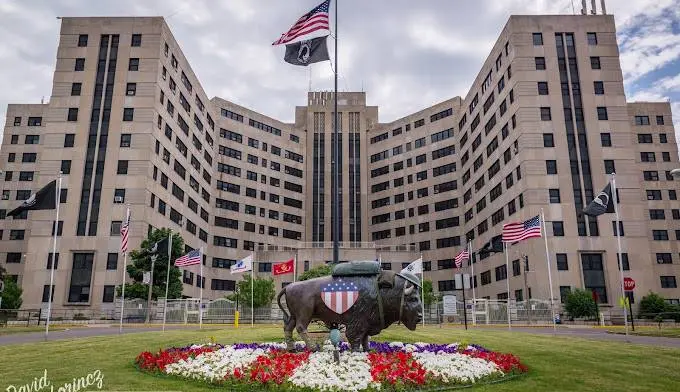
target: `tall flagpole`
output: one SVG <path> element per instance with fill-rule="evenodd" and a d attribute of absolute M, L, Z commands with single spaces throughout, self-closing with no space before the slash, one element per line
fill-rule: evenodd
<path fill-rule="evenodd" d="M 201 245 L 199 253 L 200 261 L 200 285 L 199 312 L 199 329 L 202 329 L 203 311 L 203 288 L 205 280 L 204 276 L 203 275 L 203 248 Z M 167 298 L 166 296 L 166 300 L 167 302 Z"/>
<path fill-rule="evenodd" d="M 508 325 L 509 330 L 511 330 L 511 323 L 510 300 L 510 293 L 509 276 L 508 272 L 509 268 L 509 262 L 508 243 L 504 241 L 504 247 L 506 259 L 506 278 L 507 296 L 507 300 L 506 309 L 507 313 Z"/>
<path fill-rule="evenodd" d="M 333 196 L 334 224 L 333 247 L 333 261 L 336 265 L 339 261 L 339 248 L 338 241 L 340 234 L 340 230 L 341 226 L 339 220 L 340 212 L 338 198 L 338 192 L 340 188 L 339 169 L 337 163 L 339 160 L 339 148 L 338 117 L 338 31 L 338 12 L 339 0 L 335 1 L 335 44 L 334 89 L 335 93 L 334 98 L 334 143 L 333 147 L 335 151 L 333 165 L 333 175 L 335 186 L 332 190 Z"/>
<path fill-rule="evenodd" d="M 167 312 L 168 301 L 169 283 L 169 273 L 171 266 L 172 261 L 171 254 L 173 238 L 172 230 L 170 230 L 168 246 L 168 263 L 166 277 L 165 303 L 164 307 L 162 331 L 165 331 L 166 318 Z"/>
<path fill-rule="evenodd" d="M 56 262 L 56 257 L 57 237 L 59 226 L 60 194 L 62 183 L 62 173 L 60 172 L 58 179 L 57 189 L 56 194 L 56 215 L 53 228 L 54 233 L 53 236 L 52 262 L 50 272 L 50 281 L 48 303 L 48 309 L 46 321 L 45 339 L 47 339 L 49 331 L 49 326 L 51 314 L 51 309 L 54 286 L 54 273 Z"/>
<path fill-rule="evenodd" d="M 553 329 L 556 330 L 555 310 L 554 305 L 553 285 L 552 281 L 551 272 L 551 268 L 550 255 L 548 245 L 547 230 L 543 208 L 541 208 L 541 218 L 542 222 L 541 224 L 545 241 L 546 257 L 548 273 L 550 292 L 550 300 L 552 321 L 553 325 Z M 528 300 L 528 293 L 526 293 L 527 297 Z"/>
<path fill-rule="evenodd" d="M 625 296 L 624 281 L 623 268 L 620 235 L 620 219 L 618 205 L 617 187 L 616 184 L 615 173 L 612 173 L 611 178 L 613 202 L 616 216 L 616 229 L 617 239 L 618 253 L 617 257 L 618 265 L 620 273 L 620 281 L 622 297 L 624 305 L 623 308 L 624 313 L 625 335 L 628 336 L 628 315 L 627 308 L 625 305 L 626 294 Z"/>
<path fill-rule="evenodd" d="M 474 264 L 474 260 L 472 252 L 472 248 L 471 244 L 472 242 L 471 239 L 468 243 L 468 255 L 471 266 L 471 270 L 472 276 L 470 283 L 472 287 L 472 297 L 473 295 L 472 304 L 472 317 L 473 325 L 477 324 L 476 323 L 476 302 L 475 283 Z"/>
<path fill-rule="evenodd" d="M 126 247 L 124 254 L 124 264 L 122 274 L 122 288 L 121 295 L 122 293 L 121 304 L 119 329 L 119 333 L 122 333 L 123 325 L 124 310 L 125 294 L 125 278 L 126 274 L 127 256 L 128 252 Z M 127 206 L 126 216 L 125 219 L 127 219 L 129 215 L 129 203 Z M 129 239 L 129 232 L 130 228 L 129 226 L 130 222 L 128 220 L 128 231 L 127 235 Z"/>
<path fill-rule="evenodd" d="M 252 252 L 251 255 L 251 327 L 255 326 L 254 325 L 254 283 L 255 285 L 254 276 L 254 267 L 255 263 L 254 256 L 254 252 Z"/>
<path fill-rule="evenodd" d="M 423 316 L 422 321 L 422 325 L 425 326 L 425 319 L 424 304 L 425 300 L 424 295 L 424 283 L 425 281 L 423 263 L 423 257 L 421 252 L 420 256 L 421 272 L 421 303 Z"/>
<path fill-rule="evenodd" d="M 294 256 L 293 271 L 293 282 L 297 281 L 296 280 L 296 276 L 297 256 L 297 250 Z"/>

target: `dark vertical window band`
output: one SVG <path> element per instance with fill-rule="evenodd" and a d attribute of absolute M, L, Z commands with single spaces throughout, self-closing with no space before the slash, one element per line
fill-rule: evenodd
<path fill-rule="evenodd" d="M 571 93 L 572 93 L 567 65 L 567 59 L 565 49 L 564 34 L 560 33 L 555 33 L 555 39 L 556 43 L 562 96 L 565 125 L 570 163 L 572 185 L 575 207 L 578 232 L 579 236 L 587 236 L 586 223 L 582 211 L 584 206 L 580 175 L 579 154 L 577 147 L 577 142 L 574 123 L 574 115 L 572 111 Z M 570 41 L 567 45 L 571 44 L 571 51 L 573 51 L 573 34 Z"/>
<path fill-rule="evenodd" d="M 324 213 L 325 205 L 324 201 L 325 195 L 325 189 L 324 185 L 325 179 L 325 113 L 317 112 L 314 116 L 313 172 L 313 216 L 312 241 L 317 242 L 323 242 L 325 237 L 324 234 Z"/>
<path fill-rule="evenodd" d="M 86 233 L 86 229 L 90 198 L 92 183 L 92 174 L 94 169 L 96 148 L 102 99 L 104 88 L 106 65 L 106 61 L 109 39 L 109 35 L 102 35 L 100 39 L 100 43 L 92 107 L 90 122 L 86 155 L 83 175 L 77 227 L 76 231 L 78 236 L 84 236 Z"/>
<path fill-rule="evenodd" d="M 361 242 L 361 236 L 361 170 L 360 122 L 360 112 L 350 112 L 349 115 L 349 172 L 349 212 L 350 216 L 349 223 L 349 233 L 351 242 Z"/>
<path fill-rule="evenodd" d="M 99 143 L 97 155 L 94 184 L 94 190 L 92 193 L 92 203 L 88 227 L 88 236 L 97 236 L 98 221 L 104 170 L 111 111 L 116 70 L 119 39 L 119 35 L 113 35 L 111 38 L 111 45 L 108 58 L 108 70 L 106 78 L 104 101 L 104 105 L 102 113 L 102 120 L 99 135 Z"/>
<path fill-rule="evenodd" d="M 336 161 L 335 156 L 335 149 L 332 148 L 332 153 L 331 162 L 336 162 L 338 169 L 338 177 L 340 181 L 337 188 L 338 194 L 338 216 L 337 218 L 340 223 L 340 231 L 338 235 L 338 240 L 339 242 L 343 241 L 343 193 L 342 189 L 343 179 L 343 160 L 342 113 L 338 112 L 338 127 L 339 131 L 338 136 L 338 157 Z M 331 228 L 331 238 L 335 238 L 334 233 L 336 226 L 334 223 Z M 335 138 L 333 132 L 331 135 L 331 145 L 335 147 Z M 335 117 L 333 112 L 332 129 L 335 129 L 334 119 Z M 336 178 L 333 178 L 332 181 L 333 185 Z"/>

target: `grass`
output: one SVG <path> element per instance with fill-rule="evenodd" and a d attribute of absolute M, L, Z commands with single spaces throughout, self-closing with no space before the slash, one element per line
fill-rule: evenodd
<path fill-rule="evenodd" d="M 680 328 L 661 328 L 648 326 L 640 327 L 636 326 L 635 331 L 629 330 L 629 335 L 648 336 L 665 337 L 676 338 L 680 338 Z M 609 333 L 623 334 L 626 332 L 620 328 L 615 330 L 608 330 Z"/>
<path fill-rule="evenodd" d="M 455 327 L 419 327 L 414 333 L 401 326 L 393 326 L 372 339 L 381 340 L 478 343 L 496 351 L 515 353 L 531 370 L 525 377 L 499 384 L 475 387 L 479 391 L 649 391 L 665 391 L 676 390 L 680 384 L 680 350 L 574 338 L 483 330 L 465 330 Z M 152 391 L 215 391 L 216 387 L 175 379 L 139 373 L 132 364 L 137 354 L 142 351 L 209 341 L 212 337 L 223 343 L 282 340 L 282 328 L 278 326 L 243 326 L 236 330 L 230 327 L 208 328 L 201 330 L 171 330 L 164 332 L 148 332 L 111 336 L 0 346 L 0 390 L 10 391 L 13 384 L 18 391 L 20 385 L 31 382 L 47 369 L 47 376 L 55 390 L 64 384 L 99 369 L 103 375 L 103 390 Z M 91 386 L 86 390 L 97 390 Z"/>
<path fill-rule="evenodd" d="M 4 327 L 0 328 L 0 335 L 7 335 L 20 333 L 35 332 L 45 332 L 45 326 L 40 327 L 34 326 L 29 327 L 21 326 L 10 326 L 8 327 Z M 58 331 L 63 330 L 70 327 L 55 326 L 50 325 L 50 331 Z"/>

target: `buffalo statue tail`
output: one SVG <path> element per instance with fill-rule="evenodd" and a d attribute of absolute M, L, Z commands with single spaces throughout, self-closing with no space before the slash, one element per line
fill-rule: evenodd
<path fill-rule="evenodd" d="M 283 319 L 285 324 L 286 323 L 287 324 L 290 318 L 290 316 L 286 311 L 282 305 L 281 302 L 281 297 L 286 294 L 285 293 L 285 288 L 283 288 L 279 293 L 277 296 L 277 303 L 283 314 Z"/>

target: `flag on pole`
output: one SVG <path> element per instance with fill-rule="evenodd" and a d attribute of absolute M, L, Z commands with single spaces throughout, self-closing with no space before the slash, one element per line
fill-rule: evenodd
<path fill-rule="evenodd" d="M 180 267 L 201 264 L 202 260 L 201 253 L 199 249 L 195 249 L 175 260 L 175 266 Z"/>
<path fill-rule="evenodd" d="M 23 211 L 38 210 L 50 210 L 56 208 L 56 204 L 57 180 L 53 180 L 35 193 L 31 194 L 29 198 L 23 201 L 23 203 L 18 207 L 8 212 L 7 215 L 12 217 L 20 215 Z"/>
<path fill-rule="evenodd" d="M 279 263 L 274 264 L 273 269 L 273 275 L 280 275 L 284 274 L 293 273 L 294 269 L 294 258 L 293 260 L 292 258 L 287 261 Z"/>
<path fill-rule="evenodd" d="M 606 187 L 589 203 L 583 211 L 583 214 L 594 217 L 596 217 L 605 213 L 615 213 L 612 194 L 611 183 L 608 183 Z"/>
<path fill-rule="evenodd" d="M 403 273 L 407 272 L 413 274 L 422 274 L 423 272 L 423 261 L 421 256 L 420 258 L 412 262 L 404 268 L 402 269 L 401 273 Z"/>
<path fill-rule="evenodd" d="M 502 232 L 502 241 L 508 243 L 515 243 L 527 239 L 537 237 L 541 237 L 541 225 L 540 218 L 538 215 L 523 222 L 515 222 L 504 224 Z"/>
<path fill-rule="evenodd" d="M 469 253 L 467 248 L 466 248 L 458 254 L 455 258 L 455 263 L 457 268 L 460 269 L 464 260 L 469 260 Z"/>
<path fill-rule="evenodd" d="M 294 25 L 276 41 L 271 44 L 274 45 L 279 45 L 288 43 L 299 37 L 321 30 L 330 30 L 329 18 L 330 0 L 327 0 L 322 3 L 298 19 Z"/>
<path fill-rule="evenodd" d="M 121 246 L 120 253 L 124 253 L 128 251 L 129 228 L 130 224 L 130 218 L 131 216 L 129 206 L 126 212 L 126 219 L 122 222 L 120 230 L 121 240 Z"/>
<path fill-rule="evenodd" d="M 298 42 L 286 45 L 286 51 L 283 60 L 293 65 L 306 66 L 310 64 L 328 60 L 330 60 L 327 45 L 327 36 L 324 36 Z"/>
<path fill-rule="evenodd" d="M 249 256 L 241 260 L 240 260 L 235 264 L 230 267 L 230 270 L 232 274 L 237 273 L 239 273 L 247 271 L 252 271 L 253 267 L 253 259 L 252 255 L 249 255 Z"/>

